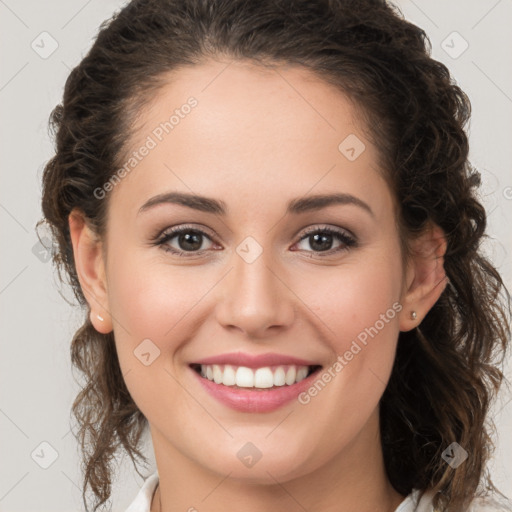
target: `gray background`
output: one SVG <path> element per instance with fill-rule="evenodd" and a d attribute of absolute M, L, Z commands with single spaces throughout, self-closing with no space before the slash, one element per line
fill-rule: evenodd
<path fill-rule="evenodd" d="M 41 169 L 52 154 L 52 144 L 47 131 L 47 121 L 52 108 L 60 101 L 65 80 L 70 70 L 85 54 L 100 24 L 125 2 L 118 1 L 80 0 L 66 1 L 0 0 L 0 101 L 1 157 L 0 217 L 1 239 L 0 293 L 1 337 L 0 380 L 0 511 L 61 511 L 82 510 L 81 501 L 78 447 L 70 430 L 70 408 L 78 389 L 72 375 L 69 354 L 70 339 L 81 322 L 81 311 L 65 302 L 59 294 L 52 267 L 38 247 L 34 227 L 40 217 Z M 473 112 L 470 128 L 471 160 L 483 173 L 482 199 L 489 214 L 489 233 L 493 240 L 486 247 L 512 290 L 512 239 L 510 227 L 512 219 L 512 37 L 512 0 L 401 0 L 396 2 L 410 20 L 425 29 L 432 42 L 434 57 L 447 65 L 472 102 Z M 499 439 L 491 468 L 495 481 L 504 493 L 512 497 L 512 405 L 510 393 L 503 392 L 494 410 Z M 128 457 L 122 457 L 113 496 L 113 511 L 120 512 L 131 502 L 142 482 L 130 465 Z M 154 465 L 151 442 L 147 439 L 147 454 Z M 511 366 L 509 362 L 507 375 L 510 380 Z"/>

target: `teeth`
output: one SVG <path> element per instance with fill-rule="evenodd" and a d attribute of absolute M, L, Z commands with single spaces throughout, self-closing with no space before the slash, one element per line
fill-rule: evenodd
<path fill-rule="evenodd" d="M 219 365 L 213 365 L 213 378 L 214 382 L 218 384 L 222 383 L 223 377 L 223 373 Z"/>
<path fill-rule="evenodd" d="M 251 369 L 244 367 L 238 367 L 236 371 L 236 385 L 240 387 L 254 387 L 254 373 Z"/>
<path fill-rule="evenodd" d="M 285 385 L 285 372 L 283 368 L 284 367 L 278 367 L 275 371 L 273 375 L 273 384 L 276 386 L 281 386 Z"/>
<path fill-rule="evenodd" d="M 251 372 L 249 373 L 254 373 L 254 387 L 261 388 L 268 388 L 273 387 L 274 383 L 273 373 L 270 368 L 266 367 L 267 368 L 258 368 L 255 373 L 251 370 L 247 370 Z M 240 371 L 243 368 L 239 368 Z"/>
<path fill-rule="evenodd" d="M 302 380 L 306 378 L 308 373 L 308 368 L 306 367 L 302 367 L 297 370 L 296 380 L 297 382 Z"/>
<path fill-rule="evenodd" d="M 305 379 L 309 372 L 309 367 L 291 365 L 253 369 L 241 366 L 237 367 L 230 365 L 218 365 L 201 365 L 201 375 L 205 378 L 218 384 L 222 384 L 226 386 L 237 386 L 243 388 L 255 388 L 264 389 L 288 385 L 292 385 Z"/>
<path fill-rule="evenodd" d="M 296 382 L 295 381 L 297 372 L 295 367 L 294 366 L 290 366 L 287 371 L 286 374 L 285 378 L 285 382 L 287 385 L 291 385 Z"/>
<path fill-rule="evenodd" d="M 236 382 L 236 378 L 235 371 L 232 366 L 228 365 L 226 365 L 224 369 L 223 377 L 222 380 L 222 384 L 227 386 L 231 386 L 235 385 Z"/>

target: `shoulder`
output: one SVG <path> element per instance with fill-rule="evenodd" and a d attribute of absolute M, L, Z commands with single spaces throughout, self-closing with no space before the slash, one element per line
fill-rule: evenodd
<path fill-rule="evenodd" d="M 158 483 L 159 479 L 158 472 L 156 471 L 148 477 L 144 482 L 142 486 L 138 492 L 135 498 L 124 512 L 150 512 L 152 499 Z"/>
<path fill-rule="evenodd" d="M 466 512 L 512 512 L 512 501 L 502 495 L 497 493 L 475 497 Z M 433 506 L 433 500 L 434 494 L 430 491 L 422 492 L 416 489 L 405 499 L 395 512 L 436 512 Z"/>

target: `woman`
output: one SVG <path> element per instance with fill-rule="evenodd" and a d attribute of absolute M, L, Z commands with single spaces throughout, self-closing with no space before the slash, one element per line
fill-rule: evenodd
<path fill-rule="evenodd" d="M 122 446 L 136 464 L 142 436 L 149 428 L 159 471 L 148 478 L 128 512 L 147 511 L 243 509 L 249 511 L 422 511 L 507 510 L 508 502 L 498 502 L 484 468 L 492 448 L 486 424 L 488 408 L 502 380 L 501 364 L 510 339 L 508 295 L 499 274 L 479 249 L 486 226 L 485 210 L 475 197 L 480 175 L 468 163 L 468 140 L 464 131 L 471 105 L 442 64 L 430 58 L 427 36 L 384 0 L 346 1 L 134 0 L 103 26 L 93 47 L 67 80 L 63 101 L 52 113 L 58 147 L 44 171 L 43 211 L 60 247 L 55 261 L 67 275 L 87 316 L 72 341 L 72 361 L 87 379 L 73 406 L 84 456 L 84 504 L 88 486 L 94 493 L 94 511 L 111 496 L 112 459 Z"/>

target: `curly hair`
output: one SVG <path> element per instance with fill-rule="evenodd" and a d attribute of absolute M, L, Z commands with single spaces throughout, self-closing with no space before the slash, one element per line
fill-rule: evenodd
<path fill-rule="evenodd" d="M 495 266 L 483 255 L 482 243 L 486 238 L 486 213 L 477 196 L 480 176 L 468 161 L 468 140 L 465 130 L 472 109 L 467 95 L 458 87 L 443 64 L 431 58 L 431 43 L 423 30 L 406 20 L 397 7 L 382 0 L 133 0 L 101 26 L 92 48 L 66 80 L 62 104 L 55 107 L 49 120 L 56 140 L 55 154 L 44 168 L 42 207 L 45 222 L 49 223 L 57 248 L 53 258 L 61 280 L 67 279 L 86 315 L 71 344 L 71 362 L 81 373 L 85 382 L 71 409 L 78 422 L 84 476 L 82 497 L 87 511 L 86 491 L 89 486 L 95 495 L 94 512 L 111 497 L 112 462 L 121 446 L 127 451 L 137 471 L 137 458 L 146 461 L 139 444 L 148 422 L 129 395 L 118 363 L 113 334 L 99 334 L 88 319 L 89 308 L 78 282 L 67 216 L 75 207 L 81 210 L 100 237 L 104 235 L 109 201 L 93 194 L 116 172 L 140 111 L 174 71 L 220 57 L 254 62 L 263 66 L 298 65 L 308 69 L 337 88 L 358 106 L 367 136 L 378 147 L 381 166 L 397 201 L 397 217 L 404 258 L 409 255 L 409 242 L 432 222 L 442 228 L 448 240 L 444 267 L 450 283 L 417 329 L 399 334 L 394 370 L 380 402 L 381 435 L 387 476 L 395 489 L 403 495 L 415 489 L 435 491 L 434 505 L 443 511 L 458 512 L 465 509 L 485 478 L 487 489 L 494 489 L 484 467 L 492 451 L 488 411 L 503 380 L 502 366 L 510 338 L 510 296 Z M 466 462 L 454 470 L 442 460 L 442 451 L 455 440 L 470 454 Z"/>

